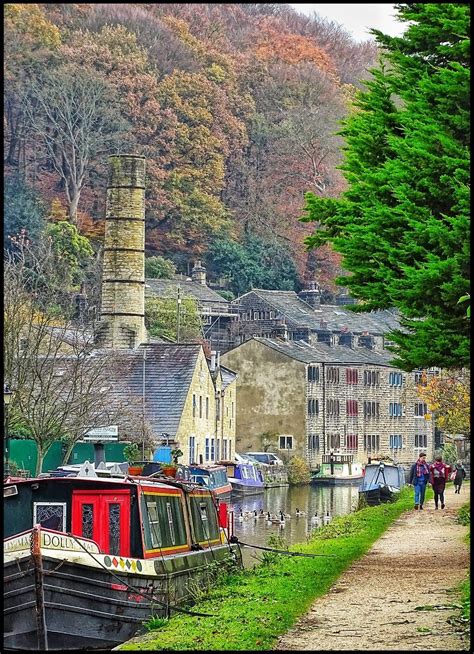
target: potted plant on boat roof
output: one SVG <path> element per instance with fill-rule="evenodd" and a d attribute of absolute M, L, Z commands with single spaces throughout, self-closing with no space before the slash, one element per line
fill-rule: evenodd
<path fill-rule="evenodd" d="M 171 453 L 172 462 L 169 464 L 162 464 L 162 471 L 166 476 L 175 477 L 178 467 L 178 461 L 179 457 L 183 455 L 182 449 L 176 448 L 171 450 L 170 455 Z"/>
<path fill-rule="evenodd" d="M 137 465 L 140 460 L 140 451 L 138 445 L 135 443 L 131 443 L 125 447 L 123 451 L 125 457 L 129 465 L 128 474 L 133 475 L 138 475 L 142 473 L 143 469 L 143 465 L 141 464 Z"/>

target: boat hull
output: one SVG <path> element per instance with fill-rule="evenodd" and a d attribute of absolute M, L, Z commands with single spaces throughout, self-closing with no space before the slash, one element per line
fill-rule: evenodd
<path fill-rule="evenodd" d="M 262 483 L 262 486 L 257 486 L 245 484 L 238 481 L 234 482 L 232 480 L 232 495 L 251 495 L 260 494 L 264 492 L 265 488 Z"/>
<path fill-rule="evenodd" d="M 124 573 L 118 570 L 111 576 L 110 571 L 42 555 L 43 579 L 43 600 L 48 650 L 110 649 L 126 641 L 144 629 L 143 623 L 153 615 L 164 616 L 168 615 L 167 603 L 178 605 L 184 601 L 192 599 L 192 586 L 198 583 L 201 575 L 205 576 L 210 560 L 223 561 L 231 558 L 228 546 L 214 547 L 212 553 L 207 550 L 193 552 L 185 557 L 177 555 L 174 567 L 167 564 L 167 573 L 155 576 Z M 4 563 L 4 648 L 11 651 L 38 650 L 44 649 L 38 639 L 36 614 L 37 600 L 35 589 L 35 570 L 30 555 Z M 143 597 L 144 592 L 154 597 Z"/>
<path fill-rule="evenodd" d="M 382 486 L 381 487 L 365 491 L 360 491 L 359 494 L 365 497 L 367 504 L 371 506 L 377 505 L 383 503 L 387 503 L 395 501 L 398 493 L 392 491 L 386 487 Z"/>
<path fill-rule="evenodd" d="M 362 475 L 354 477 L 338 476 L 329 476 L 313 477 L 311 480 L 311 484 L 318 485 L 334 486 L 337 485 L 346 485 L 359 484 L 363 477 Z"/>

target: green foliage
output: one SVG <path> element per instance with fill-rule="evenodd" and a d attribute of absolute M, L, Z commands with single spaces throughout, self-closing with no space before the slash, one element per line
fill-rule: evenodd
<path fill-rule="evenodd" d="M 167 624 L 168 620 L 169 619 L 158 616 L 151 616 L 144 624 L 144 625 L 148 631 L 152 631 L 159 630 Z"/>
<path fill-rule="evenodd" d="M 128 463 L 132 464 L 141 460 L 141 455 L 140 450 L 137 443 L 131 443 L 124 447 L 123 453 Z"/>
<path fill-rule="evenodd" d="M 170 453 L 172 458 L 173 464 L 178 464 L 178 461 L 179 457 L 183 456 L 183 454 L 182 450 L 178 448 L 179 449 L 172 449 Z"/>
<path fill-rule="evenodd" d="M 470 503 L 466 503 L 458 510 L 457 515 L 457 522 L 462 525 L 466 526 L 470 525 Z"/>
<path fill-rule="evenodd" d="M 458 451 L 456 445 L 452 443 L 444 443 L 442 447 L 442 455 L 444 460 L 446 464 L 452 465 L 456 463 L 459 458 Z"/>
<path fill-rule="evenodd" d="M 45 236 L 51 239 L 52 248 L 56 258 L 61 268 L 66 271 L 68 276 L 64 281 L 72 284 L 76 284 L 80 282 L 82 278 L 81 271 L 95 254 L 88 239 L 80 234 L 76 226 L 66 221 L 59 221 L 57 222 L 48 224 L 45 231 Z"/>
<path fill-rule="evenodd" d="M 145 277 L 157 279 L 172 279 L 176 272 L 176 268 L 173 262 L 161 256 L 153 256 L 145 258 Z"/>
<path fill-rule="evenodd" d="M 145 302 L 145 321 L 147 329 L 152 336 L 163 337 L 173 340 L 178 340 L 178 305 L 176 297 L 161 297 L 159 298 L 147 298 Z M 202 337 L 202 331 L 201 320 L 196 300 L 189 298 L 181 298 L 181 303 L 179 313 L 179 342 L 190 341 L 199 341 Z"/>
<path fill-rule="evenodd" d="M 310 249 L 330 241 L 343 256 L 343 265 L 352 275 L 339 281 L 364 302 L 357 310 L 398 308 L 402 316 L 402 329 L 390 337 L 396 344 L 394 363 L 406 370 L 435 366 L 460 368 L 469 366 L 469 321 L 458 301 L 469 290 L 469 74 L 469 4 L 398 4 L 399 20 L 411 22 L 402 37 L 393 38 L 374 31 L 378 42 L 384 49 L 383 60 L 388 65 L 372 71 L 373 77 L 358 96 L 355 111 L 345 122 L 341 132 L 347 143 L 343 170 L 349 186 L 340 199 L 323 199 L 307 193 L 304 221 L 317 221 L 321 227 L 306 241 Z"/>
<path fill-rule="evenodd" d="M 9 248 L 9 242 L 8 236 L 14 236 L 20 233 L 21 230 L 25 230 L 28 238 L 34 241 L 38 239 L 45 226 L 45 220 L 47 213 L 47 207 L 33 188 L 29 187 L 19 175 L 5 176 L 4 187 L 4 224 L 3 228 L 4 240 L 4 247 Z"/>
<path fill-rule="evenodd" d="M 26 426 L 20 423 L 15 424 L 9 424 L 9 437 L 15 439 L 32 440 L 32 433 L 30 429 Z"/>
<path fill-rule="evenodd" d="M 294 290 L 298 280 L 298 276 L 295 264 L 285 248 L 275 242 L 271 243 L 258 236 L 248 234 L 242 244 L 235 241 L 225 239 L 217 240 L 211 244 L 208 265 L 217 275 L 222 275 L 230 279 L 230 290 L 237 296 L 247 292 L 253 288 L 259 288 L 289 290 Z"/>
<path fill-rule="evenodd" d="M 235 296 L 233 292 L 228 290 L 217 290 L 216 292 L 228 301 L 231 301 L 235 299 Z"/>
<path fill-rule="evenodd" d="M 288 481 L 290 485 L 300 485 L 309 484 L 311 480 L 311 475 L 309 466 L 307 462 L 302 458 L 297 456 L 293 456 L 290 460 L 288 466 Z"/>

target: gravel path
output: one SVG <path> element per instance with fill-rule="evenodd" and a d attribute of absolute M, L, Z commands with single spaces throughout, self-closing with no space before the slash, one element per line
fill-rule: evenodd
<path fill-rule="evenodd" d="M 469 646 L 446 620 L 458 612 L 447 605 L 457 602 L 448 590 L 466 578 L 469 565 L 469 549 L 462 540 L 468 529 L 456 523 L 456 510 L 467 501 L 470 486 L 465 484 L 458 496 L 450 484 L 446 491 L 446 509 L 435 510 L 433 500 L 429 500 L 422 511 L 408 511 L 395 521 L 364 557 L 352 565 L 339 579 L 327 594 L 315 601 L 310 609 L 287 634 L 280 638 L 275 650 L 379 650 L 396 650 L 400 651 L 427 650 L 468 651 Z M 436 608 L 429 610 L 415 610 L 415 608 L 429 605 Z"/>

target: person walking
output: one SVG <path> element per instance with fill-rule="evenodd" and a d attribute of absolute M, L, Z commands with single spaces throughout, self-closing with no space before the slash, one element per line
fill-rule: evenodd
<path fill-rule="evenodd" d="M 457 461 L 453 471 L 455 475 L 454 480 L 455 493 L 460 494 L 461 486 L 463 481 L 466 476 L 466 472 L 464 467 L 461 461 Z"/>
<path fill-rule="evenodd" d="M 425 496 L 426 486 L 430 477 L 430 471 L 429 466 L 426 461 L 426 453 L 420 452 L 418 459 L 411 467 L 409 477 L 409 483 L 413 484 L 415 493 L 415 510 L 422 510 Z"/>
<path fill-rule="evenodd" d="M 442 455 L 437 455 L 434 462 L 429 466 L 430 470 L 430 480 L 434 493 L 435 509 L 438 509 L 439 500 L 441 503 L 441 509 L 445 509 L 444 493 L 446 482 L 449 476 L 450 466 L 444 463 L 442 459 Z"/>

